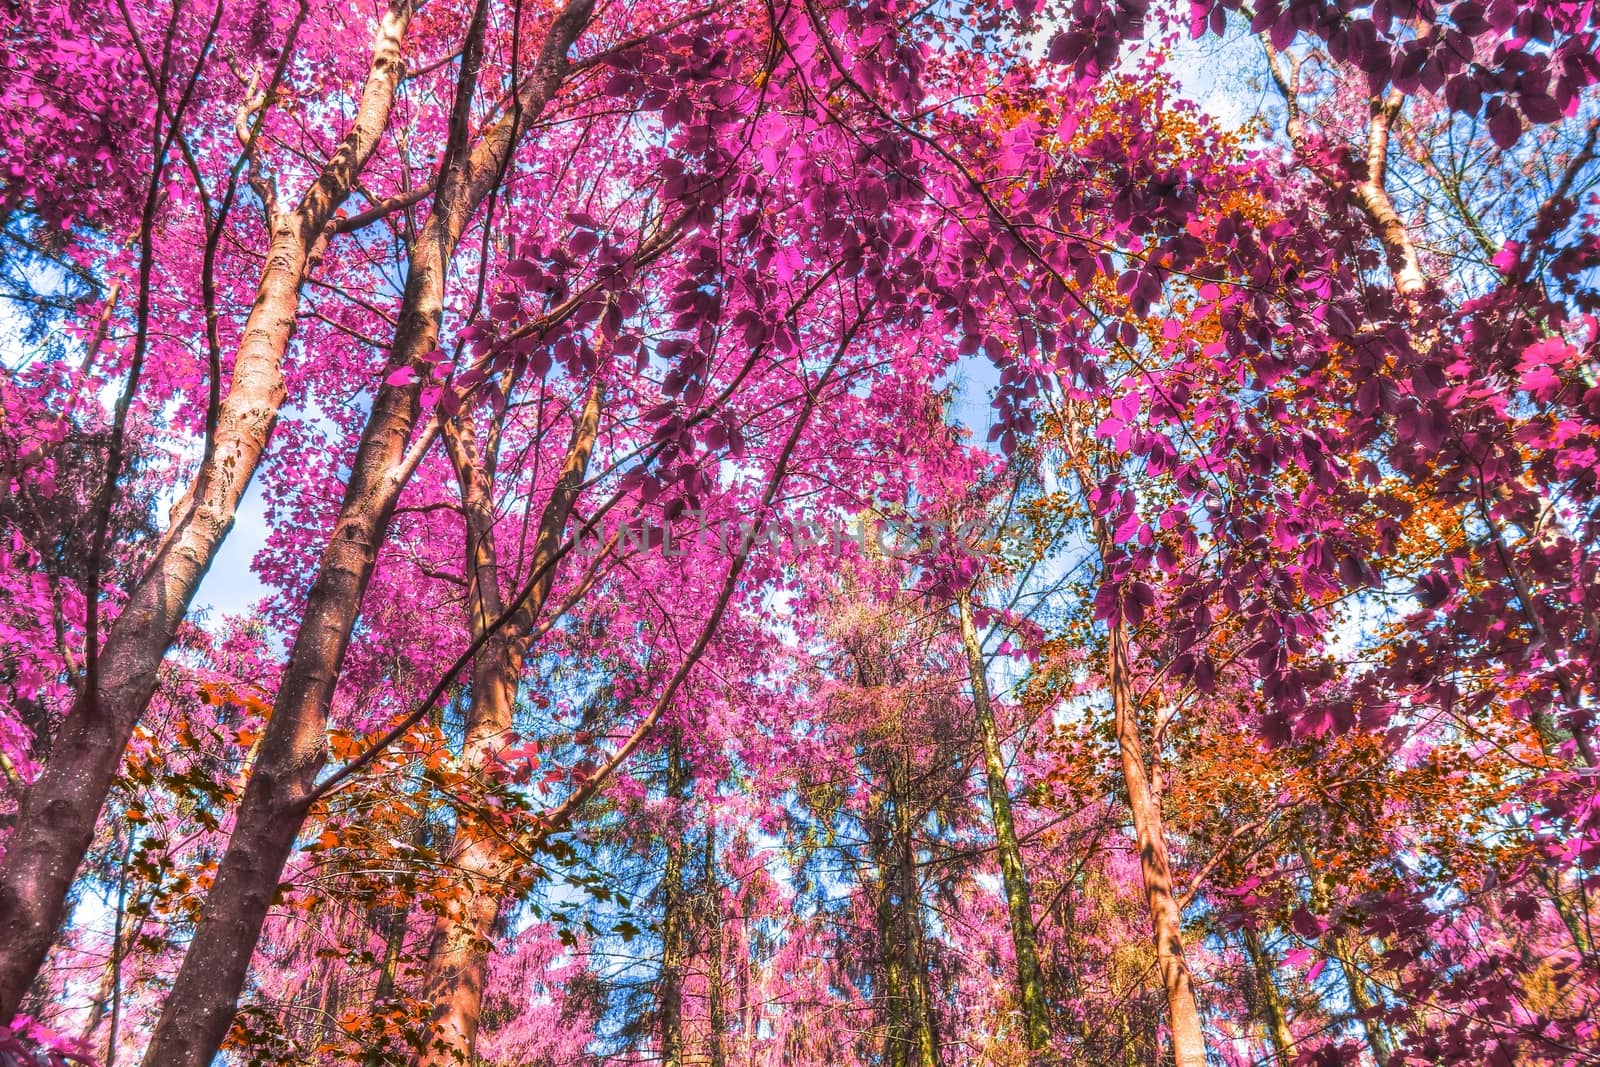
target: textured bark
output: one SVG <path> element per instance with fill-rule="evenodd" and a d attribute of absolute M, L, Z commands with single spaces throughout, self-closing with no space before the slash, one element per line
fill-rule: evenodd
<path fill-rule="evenodd" d="M 401 486 L 399 466 L 417 412 L 415 388 L 380 391 L 357 454 L 341 514 L 325 551 L 258 755 L 237 814 L 236 824 L 199 923 L 145 1057 L 146 1067 L 207 1067 L 227 1033 L 260 929 L 278 889 L 278 881 L 304 819 L 317 775 L 324 764 L 327 711 L 364 590 Z"/>
<path fill-rule="evenodd" d="M 276 216 L 257 296 L 245 324 L 227 395 L 220 408 L 214 446 L 173 511 L 173 520 L 149 566 L 132 588 L 125 608 L 111 627 L 98 657 L 97 684 L 81 693 L 55 739 L 50 761 L 23 799 L 21 813 L 0 868 L 0 1024 L 10 1020 L 43 961 L 63 915 L 67 893 L 92 839 L 94 826 L 132 732 L 156 689 L 157 672 L 197 589 L 232 526 L 240 500 L 263 455 L 285 395 L 281 365 L 295 322 L 311 249 L 347 196 L 383 134 L 403 67 L 400 50 L 412 11 L 408 0 L 397 0 L 381 20 L 356 115 L 342 143 L 295 211 Z"/>
<path fill-rule="evenodd" d="M 963 592 L 957 600 L 961 634 L 967 657 L 974 703 L 983 739 L 988 797 L 990 804 L 1017 965 L 1017 984 L 1025 1025 L 1025 1040 L 1030 1051 L 1037 1052 L 1048 1047 L 1050 1032 L 1049 1018 L 1031 903 L 1031 890 L 1014 826 L 1005 766 L 988 686 L 982 649 L 973 619 L 969 595 Z"/>
<path fill-rule="evenodd" d="M 1119 1043 L 1123 1067 L 1140 1067 L 1139 1043 L 1128 1022 L 1126 1007 L 1120 1007 L 1117 1012 Z"/>
<path fill-rule="evenodd" d="M 883 978 L 879 999 L 884 1037 L 882 1060 L 886 1067 L 940 1067 L 940 1051 L 928 981 L 924 923 L 914 835 L 916 819 L 913 815 L 910 768 L 902 746 L 885 737 L 874 746 L 881 759 L 873 761 L 882 785 L 866 823 L 869 856 L 876 872 L 875 921 Z M 865 689 L 874 689 L 899 680 L 886 677 L 869 647 L 852 648 L 858 682 Z"/>
<path fill-rule="evenodd" d="M 1354 187 L 1355 197 L 1369 221 L 1385 252 L 1396 292 L 1407 301 L 1420 295 L 1427 288 L 1427 280 L 1422 270 L 1416 247 L 1394 207 L 1386 186 L 1387 162 L 1391 128 L 1405 97 L 1399 89 L 1392 89 L 1387 96 L 1372 100 L 1368 129 L 1367 177 Z"/>
<path fill-rule="evenodd" d="M 1205 1067 L 1206 1049 L 1192 977 L 1183 952 L 1181 909 L 1176 900 L 1159 799 L 1146 768 L 1137 702 L 1134 693 L 1127 621 L 1118 616 L 1109 626 L 1108 671 L 1113 708 L 1115 735 L 1138 848 L 1141 873 L 1158 965 L 1168 1005 L 1174 1067 Z M 1085 427 L 1071 422 L 1066 443 L 1068 460 L 1085 494 L 1096 483 L 1084 445 Z M 1093 529 L 1103 564 L 1114 544 L 1111 530 L 1103 519 L 1095 519 Z"/>
<path fill-rule="evenodd" d="M 707 1055 L 710 1067 L 726 1067 L 724 990 L 723 973 L 723 917 L 716 873 L 716 828 L 708 818 L 705 825 L 704 866 L 702 884 L 702 902 L 703 920 L 708 939 L 707 985 L 708 1047 Z"/>
<path fill-rule="evenodd" d="M 374 922 L 383 932 L 385 948 L 371 999 L 371 1013 L 374 1019 L 383 1019 L 390 1013 L 407 929 L 408 909 L 399 907 L 391 909 L 378 909 Z M 383 1067 L 386 1058 L 384 1046 L 375 1043 L 369 1046 L 362 1059 L 363 1067 Z M 419 835 L 413 838 L 413 844 L 420 844 Z"/>
<path fill-rule="evenodd" d="M 894 834 L 895 841 L 894 874 L 898 891 L 896 914 L 905 976 L 909 1016 L 908 1025 L 916 1067 L 939 1067 L 941 1060 L 930 992 L 927 979 L 928 971 L 920 884 L 917 869 L 910 796 L 909 771 L 902 765 L 890 772 L 895 821 Z"/>
<path fill-rule="evenodd" d="M 882 989 L 878 998 L 881 1002 L 884 1037 L 883 1061 L 887 1067 L 908 1067 L 913 1043 L 907 1020 L 908 1015 L 899 927 L 896 921 L 892 870 L 887 831 L 881 809 L 869 828 L 869 849 L 878 875 L 875 912 L 879 950 L 883 968 Z"/>
<path fill-rule="evenodd" d="M 480 878 L 482 874 L 503 864 L 500 845 L 488 834 L 478 833 L 458 858 L 461 865 L 480 877 L 467 882 L 467 898 L 436 918 L 430 944 L 426 997 L 434 1002 L 424 1045 L 414 1063 L 456 1065 L 470 1061 L 480 1021 L 486 969 L 483 963 L 491 948 L 490 937 L 501 908 L 503 894 Z"/>
<path fill-rule="evenodd" d="M 914 997 L 907 959 L 903 890 L 899 860 L 897 814 L 899 803 L 897 755 L 890 755 L 883 791 L 879 793 L 866 820 L 868 854 L 876 875 L 874 912 L 879 958 L 882 968 L 882 984 L 876 998 L 880 1006 L 879 1021 L 883 1031 L 882 1063 L 887 1067 L 911 1067 L 916 1061 L 916 1046 Z M 882 684 L 878 666 L 865 648 L 852 649 L 859 684 L 868 690 Z"/>
<path fill-rule="evenodd" d="M 1133 694 L 1126 624 L 1120 618 L 1111 626 L 1110 670 L 1116 737 L 1135 830 L 1147 907 L 1150 915 L 1159 970 L 1166 993 L 1175 1067 L 1205 1067 L 1205 1044 L 1192 979 L 1183 951 L 1180 910 L 1173 892 L 1173 882 L 1161 814 L 1152 795 L 1145 766 L 1137 705 Z"/>
<path fill-rule="evenodd" d="M 400 909 L 394 909 L 384 926 L 385 951 L 372 997 L 375 1009 L 380 1009 L 393 995 L 405 938 L 407 913 Z"/>
<path fill-rule="evenodd" d="M 685 846 L 681 823 L 666 836 L 667 855 L 663 877 L 664 913 L 662 931 L 663 957 L 659 981 L 660 1054 L 662 1067 L 682 1067 L 684 1051 L 683 1034 L 683 970 L 687 955 L 686 948 L 687 901 L 683 883 Z M 669 747 L 667 794 L 670 799 L 681 806 L 688 783 L 688 769 L 681 754 L 681 742 L 675 737 Z"/>
<path fill-rule="evenodd" d="M 1391 129 L 1405 98 L 1399 89 L 1391 89 L 1387 95 L 1371 99 L 1366 151 L 1366 177 L 1349 187 L 1351 196 L 1366 217 L 1385 254 L 1395 291 L 1405 302 L 1413 304 L 1428 287 L 1416 246 L 1398 214 L 1387 189 L 1387 163 Z M 1308 164 L 1315 175 L 1333 189 L 1345 184 L 1343 178 L 1316 164 L 1317 150 L 1311 146 L 1299 104 L 1298 84 L 1299 60 L 1281 55 L 1269 41 L 1264 41 L 1270 73 L 1287 106 L 1286 132 L 1292 145 Z"/>
<path fill-rule="evenodd" d="M 329 1021 L 338 1018 L 343 1008 L 344 994 L 343 969 L 335 969 L 333 958 L 323 960 L 319 968 L 320 974 L 314 986 L 317 990 L 315 1010 L 304 1013 L 303 1018 L 307 1033 L 303 1043 L 308 1047 L 315 1048 L 321 1045 L 327 1032 Z"/>
<path fill-rule="evenodd" d="M 418 415 L 420 390 L 429 368 L 422 358 L 437 346 L 448 266 L 465 226 L 501 176 L 518 131 L 541 111 L 568 69 L 568 49 L 589 18 L 592 4 L 577 0 L 554 19 L 534 75 L 518 90 L 520 108 L 495 125 L 468 151 L 468 113 L 482 56 L 486 4 L 480 1 L 469 29 L 434 206 L 411 248 L 401 312 L 384 379 L 402 367 L 414 371 L 411 385 L 380 387 L 360 441 L 332 537 L 324 549 L 255 767 L 237 813 L 235 829 L 190 945 L 142 1062 L 148 1067 L 209 1067 L 232 1023 L 252 952 L 314 794 L 316 779 L 326 760 L 326 720 L 344 654 L 393 511 L 417 454 L 407 450 Z"/>
<path fill-rule="evenodd" d="M 1293 1057 L 1295 1042 L 1274 977 L 1274 968 L 1256 931 L 1246 925 L 1241 932 L 1247 956 L 1250 962 L 1259 1010 L 1268 1042 L 1279 1067 L 1289 1067 Z"/>
<path fill-rule="evenodd" d="M 391 904 L 376 906 L 369 910 L 366 924 L 383 937 L 384 951 L 377 971 L 369 1004 L 371 1032 L 383 1036 L 370 1040 L 361 1060 L 363 1067 L 381 1067 L 394 1063 L 393 1044 L 388 1039 L 392 1024 L 405 1009 L 405 1005 L 395 995 L 410 926 L 410 901 L 402 901 Z M 410 847 L 419 853 L 430 846 L 430 790 L 424 785 L 411 794 L 421 809 L 410 836 Z M 442 719 L 442 711 L 433 718 L 434 728 L 438 729 Z"/>

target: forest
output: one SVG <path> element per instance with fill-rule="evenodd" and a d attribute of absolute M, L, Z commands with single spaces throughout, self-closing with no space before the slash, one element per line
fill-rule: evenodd
<path fill-rule="evenodd" d="M 1337 1067 L 1600 1065 L 1600 4 L 1573 0 L 7 0 L 0 57 L 0 1067 Z"/>

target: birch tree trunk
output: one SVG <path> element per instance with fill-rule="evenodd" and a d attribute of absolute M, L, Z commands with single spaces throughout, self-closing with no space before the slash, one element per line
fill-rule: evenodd
<path fill-rule="evenodd" d="M 1161 977 L 1167 997 L 1175 1067 L 1205 1067 L 1205 1044 L 1191 974 L 1184 956 L 1181 927 L 1181 914 L 1174 895 L 1172 875 L 1160 810 L 1153 799 L 1145 766 L 1137 705 L 1133 694 L 1126 624 L 1119 617 L 1111 627 L 1110 654 L 1110 676 L 1117 742 L 1136 835 L 1142 877 Z"/>

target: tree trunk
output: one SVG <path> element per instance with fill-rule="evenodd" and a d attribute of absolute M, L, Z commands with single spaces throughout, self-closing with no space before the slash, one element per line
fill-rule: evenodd
<path fill-rule="evenodd" d="M 279 878 L 307 812 L 317 776 L 325 761 L 326 716 L 360 603 L 402 483 L 399 466 L 417 411 L 417 386 L 381 390 L 359 449 L 335 532 L 325 549 L 253 772 L 239 807 L 235 827 L 198 925 L 147 1052 L 145 1067 L 207 1067 L 227 1033 L 261 925 L 276 895 Z"/>
<path fill-rule="evenodd" d="M 733 595 L 753 542 L 743 545 L 736 554 L 717 598 L 698 637 L 642 722 L 582 784 L 538 820 L 538 834 L 547 835 L 562 831 L 616 770 L 648 736 L 708 646 Z M 569 449 L 564 472 L 544 511 L 530 573 L 536 573 L 554 557 L 568 514 L 579 490 L 597 428 L 603 385 L 596 379 Z M 463 970 L 450 976 L 440 989 L 470 1009 L 470 1028 L 463 1031 L 467 1056 L 474 1038 L 487 945 L 486 936 L 471 944 L 474 955 Z M 516 651 L 518 670 L 527 640 L 553 579 L 553 568 L 544 568 L 545 577 L 509 624 L 522 636 L 507 646 Z M 809 399 L 789 438 L 756 513 L 763 513 L 771 506 L 785 478 L 791 456 L 814 407 Z M 437 974 L 436 961 L 430 959 L 430 974 Z M 454 1055 L 444 1063 L 457 1064 L 461 1061 Z M 470 921 L 483 922 L 481 912 Z"/>
<path fill-rule="evenodd" d="M 662 1067 L 683 1067 L 683 968 L 686 956 L 686 896 L 683 889 L 684 847 L 680 811 L 688 781 L 688 769 L 682 757 L 680 741 L 675 735 L 668 749 L 667 797 L 674 803 L 673 828 L 668 832 L 666 844 L 667 852 L 663 881 L 664 910 L 662 931 L 663 955 L 659 981 L 660 1054 Z"/>
<path fill-rule="evenodd" d="M 1373 1017 L 1376 1006 L 1365 977 L 1353 957 L 1351 945 L 1343 935 L 1330 934 L 1328 938 L 1328 949 L 1338 959 L 1353 1009 L 1359 1018 L 1370 1049 L 1379 1067 L 1387 1063 L 1395 1052 L 1381 1020 Z"/>
<path fill-rule="evenodd" d="M 421 358 L 435 349 L 442 317 L 447 268 L 466 224 L 500 177 L 519 130 L 540 113 L 569 67 L 568 51 L 593 10 L 590 0 L 573 0 L 553 22 L 535 71 L 517 94 L 521 107 L 495 125 L 468 151 L 470 105 L 482 56 L 487 2 L 480 0 L 469 28 L 433 210 L 411 249 L 403 302 L 385 380 L 402 367 L 413 371 L 410 385 L 380 387 L 362 436 L 333 534 L 325 548 L 252 775 L 239 808 L 235 828 L 193 938 L 145 1055 L 144 1067 L 209 1067 L 231 1024 L 256 941 L 314 793 L 316 777 L 324 764 L 327 714 L 361 600 L 400 493 L 419 453 L 406 451 L 418 414 L 421 384 L 432 370 Z"/>
<path fill-rule="evenodd" d="M 1115 733 L 1139 853 L 1141 876 L 1151 921 L 1153 940 L 1168 1007 L 1174 1067 L 1205 1067 L 1206 1049 L 1192 978 L 1183 952 L 1181 912 L 1173 892 L 1173 882 L 1159 800 L 1155 794 L 1145 764 L 1138 706 L 1134 695 L 1128 628 L 1120 614 L 1109 626 L 1108 671 L 1113 708 Z M 1069 460 L 1085 494 L 1096 484 L 1080 436 L 1088 431 L 1082 426 L 1073 424 L 1066 442 Z M 1101 517 L 1092 523 L 1103 566 L 1113 545 L 1112 531 Z"/>
<path fill-rule="evenodd" d="M 894 903 L 894 882 L 886 822 L 880 804 L 877 818 L 873 818 L 869 827 L 869 847 L 878 876 L 875 913 L 879 951 L 883 972 L 880 995 L 884 1033 L 883 1061 L 887 1067 L 908 1067 L 913 1042 L 909 1026 L 906 1021 L 908 1015 L 899 931 Z"/>
<path fill-rule="evenodd" d="M 1274 968 L 1256 931 L 1247 926 L 1240 931 L 1250 964 L 1267 1041 L 1279 1067 L 1289 1067 L 1292 1060 L 1295 1040 L 1290 1029 L 1274 976 Z"/>
<path fill-rule="evenodd" d="M 1414 306 L 1428 284 L 1414 243 L 1396 211 L 1387 190 L 1387 162 L 1391 129 L 1406 98 L 1400 89 L 1391 89 L 1386 95 L 1370 99 L 1366 151 L 1367 177 L 1351 186 L 1353 198 L 1366 217 L 1385 254 L 1394 288 L 1403 301 Z M 1263 37 L 1269 70 L 1287 106 L 1286 132 L 1295 151 L 1303 156 L 1319 179 L 1334 186 L 1340 180 L 1315 161 L 1318 151 L 1310 142 L 1300 106 L 1297 63 L 1290 61 L 1286 72 L 1277 48 Z"/>
<path fill-rule="evenodd" d="M 387 1021 L 389 1017 L 408 925 L 408 910 L 402 906 L 391 909 L 381 909 L 375 918 L 384 935 L 384 955 L 380 965 L 371 1001 L 372 1019 L 383 1024 L 383 1032 L 387 1034 Z M 364 1067 L 382 1067 L 385 1061 L 385 1044 L 381 1038 L 368 1046 L 362 1060 Z M 420 843 L 414 836 L 413 843 Z"/>
<path fill-rule="evenodd" d="M 909 769 L 902 764 L 891 776 L 894 803 L 896 844 L 895 875 L 899 886 L 897 915 L 908 998 L 909 1021 L 916 1067 L 940 1067 L 940 1056 L 931 995 L 928 984 L 928 970 L 922 914 L 921 892 L 916 863 L 913 820 L 911 816 Z"/>
<path fill-rule="evenodd" d="M 1414 302 L 1429 284 L 1421 267 L 1417 250 L 1406 227 L 1400 219 L 1386 188 L 1387 160 L 1391 127 L 1404 101 L 1404 93 L 1393 88 L 1386 96 L 1371 100 L 1368 132 L 1367 159 L 1368 177 L 1354 186 L 1355 198 L 1367 217 L 1386 254 L 1395 290 L 1408 303 Z"/>
<path fill-rule="evenodd" d="M 316 1000 L 316 1010 L 306 1013 L 307 1037 L 305 1046 L 314 1049 L 321 1045 L 328 1030 L 329 1022 L 338 1018 L 343 1008 L 343 968 L 336 968 L 333 958 L 322 960 Z"/>
<path fill-rule="evenodd" d="M 1117 1019 L 1120 1049 L 1123 1067 L 1140 1067 L 1139 1043 L 1129 1024 L 1127 1014 L 1127 1008 L 1124 1003 L 1117 1010 Z"/>
<path fill-rule="evenodd" d="M 412 14 L 409 0 L 395 0 L 379 23 L 367 77 L 350 131 L 294 212 L 274 217 L 265 266 L 236 356 L 229 391 L 221 405 L 213 447 L 173 512 L 174 518 L 147 569 L 131 589 L 126 606 L 110 628 L 97 658 L 96 679 L 81 692 L 53 742 L 50 761 L 24 796 L 18 820 L 0 868 L 0 1025 L 10 1020 L 43 961 L 63 915 L 67 893 L 93 837 L 94 826 L 134 728 L 155 692 L 158 670 L 195 593 L 233 523 L 240 500 L 263 455 L 285 395 L 281 363 L 292 334 L 311 253 L 381 138 L 404 66 L 399 51 Z"/>
<path fill-rule="evenodd" d="M 442 913 L 434 918 L 422 997 L 434 1006 L 423 1048 L 415 1061 L 421 1067 L 450 1067 L 469 1060 L 475 1046 L 492 929 L 506 895 L 503 878 L 509 866 L 493 832 L 467 817 L 459 819 L 450 851 L 467 883 L 468 901 L 458 913 Z M 462 762 L 469 768 L 489 768 L 512 730 L 515 703 L 531 631 L 541 612 L 555 575 L 550 563 L 558 549 L 596 441 L 603 390 L 598 381 L 591 389 L 568 448 L 563 472 L 544 508 L 530 565 L 530 574 L 547 567 L 546 574 L 517 613 L 488 641 L 474 663 L 472 694 L 466 717 Z M 446 439 L 458 475 L 468 527 L 468 599 L 471 632 L 476 640 L 502 614 L 499 565 L 494 539 L 494 489 L 490 468 L 476 453 L 470 420 L 462 420 Z"/>
<path fill-rule="evenodd" d="M 974 704 L 983 738 L 987 786 L 1009 915 L 1017 969 L 1018 990 L 1024 1018 L 1026 1046 L 1036 1053 L 1048 1047 L 1050 1034 L 1049 1018 L 1032 911 L 1030 887 L 1014 825 L 1003 756 L 986 678 L 986 665 L 972 615 L 969 594 L 963 592 L 957 599 L 961 633 L 968 661 Z"/>
<path fill-rule="evenodd" d="M 1381 1021 L 1373 1017 L 1376 1004 L 1353 954 L 1353 947 L 1342 933 L 1330 930 L 1324 937 L 1324 948 L 1339 964 L 1353 1011 L 1358 1017 L 1369 1048 L 1380 1067 L 1388 1062 L 1395 1050 Z M 1317 869 L 1311 849 L 1302 842 L 1299 851 L 1307 871 L 1310 889 L 1309 900 L 1313 912 L 1325 916 L 1330 910 L 1331 889 L 1327 876 Z"/>
<path fill-rule="evenodd" d="M 705 828 L 704 865 L 702 884 L 702 910 L 708 941 L 707 987 L 708 1043 L 708 1060 L 710 1067 L 726 1067 L 724 1036 L 726 1024 L 723 1002 L 723 916 L 716 872 L 716 830 L 708 815 Z"/>
<path fill-rule="evenodd" d="M 1160 810 L 1153 800 L 1145 766 L 1138 711 L 1133 694 L 1126 625 L 1120 617 L 1111 625 L 1110 670 L 1116 736 L 1134 825 L 1147 906 L 1150 914 L 1159 969 L 1167 997 L 1175 1067 L 1205 1067 L 1205 1044 L 1191 975 L 1183 953 L 1180 911 L 1173 893 L 1172 877 Z"/>

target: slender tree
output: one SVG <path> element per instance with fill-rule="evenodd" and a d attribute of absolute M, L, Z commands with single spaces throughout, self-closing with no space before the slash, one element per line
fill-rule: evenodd
<path fill-rule="evenodd" d="M 1028 1049 L 1037 1052 L 1048 1047 L 1050 1030 L 1047 999 L 1039 961 L 1029 882 L 1012 816 L 1005 762 L 988 688 L 987 666 L 972 610 L 970 594 L 962 593 L 957 598 L 958 620 L 967 661 L 973 701 L 983 742 L 986 782 L 1017 962 L 1017 984 L 1025 1023 Z"/>

